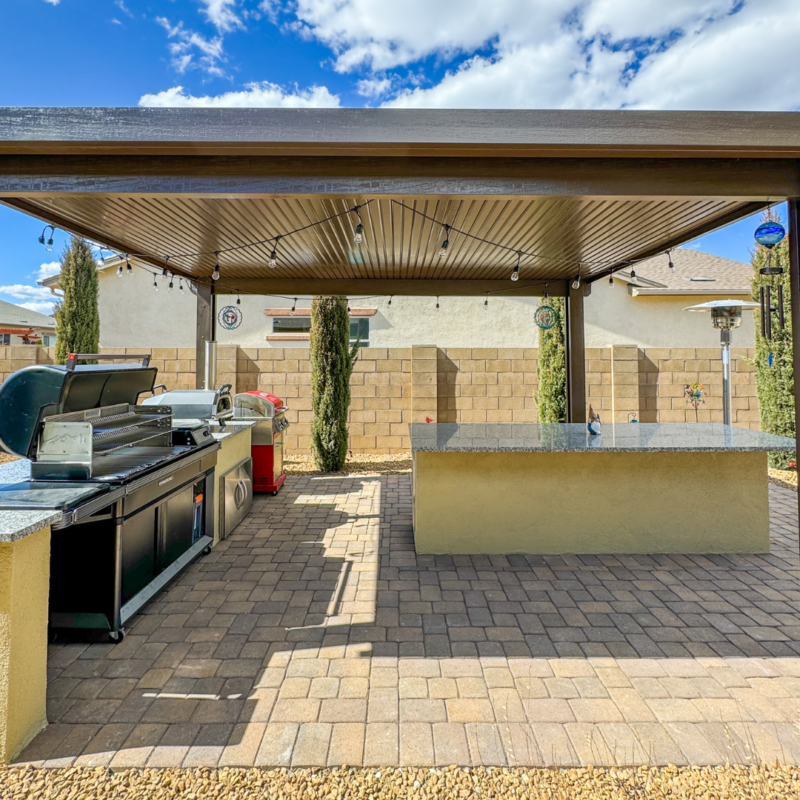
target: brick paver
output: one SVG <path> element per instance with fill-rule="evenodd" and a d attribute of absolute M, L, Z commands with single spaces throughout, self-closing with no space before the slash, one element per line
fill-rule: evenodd
<path fill-rule="evenodd" d="M 209 555 L 197 562 L 135 618 L 122 644 L 56 644 L 49 651 L 48 726 L 18 760 L 46 766 L 263 766 L 507 764 L 719 763 L 763 758 L 800 762 L 800 585 L 795 494 L 771 486 L 772 553 L 719 556 L 417 556 L 412 545 L 410 475 L 355 477 L 291 476 L 278 497 L 258 497 L 247 520 Z"/>

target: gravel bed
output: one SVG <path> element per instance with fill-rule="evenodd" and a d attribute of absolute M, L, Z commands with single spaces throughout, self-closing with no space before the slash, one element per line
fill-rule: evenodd
<path fill-rule="evenodd" d="M 16 461 L 18 457 L 0 451 L 0 464 Z"/>
<path fill-rule="evenodd" d="M 769 469 L 769 477 L 771 482 L 782 487 L 797 490 L 798 482 L 798 474 L 796 470 L 787 470 Z"/>
<path fill-rule="evenodd" d="M 537 798 L 552 800 L 643 800 L 653 798 L 721 800 L 727 798 L 759 800 L 800 797 L 800 770 L 796 766 L 745 766 L 613 769 L 587 768 L 563 770 L 512 768 L 416 768 L 356 769 L 347 767 L 331 769 L 157 769 L 110 771 L 104 768 L 81 768 L 59 769 L 10 768 L 0 770 L 0 795 L 3 799 L 42 798 L 49 800 L 108 800 L 125 798 L 154 800 L 224 798 L 234 800 L 300 798 L 304 800 L 379 800 L 383 798 L 443 798 L 501 800 Z"/>
<path fill-rule="evenodd" d="M 340 472 L 327 474 L 349 475 L 380 474 L 395 474 L 410 473 L 412 468 L 411 451 L 402 451 L 395 454 L 353 454 L 348 456 L 344 469 Z M 284 468 L 288 474 L 303 475 L 324 474 L 315 467 L 312 456 L 293 453 L 284 459 Z"/>

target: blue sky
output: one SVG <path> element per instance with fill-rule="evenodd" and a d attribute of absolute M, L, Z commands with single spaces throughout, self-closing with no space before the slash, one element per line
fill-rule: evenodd
<path fill-rule="evenodd" d="M 206 106 L 363 107 L 628 108 L 794 110 L 800 109 L 800 78 L 795 45 L 800 39 L 800 3 L 791 0 L 549 0 L 291 0 L 1 0 L 0 15 L 3 44 L 0 54 L 0 106 Z M 48 295 L 35 287 L 36 278 L 52 272 L 65 238 L 59 233 L 52 254 L 36 243 L 43 224 L 0 206 L 0 298 L 48 312 Z M 756 221 L 746 220 L 691 245 L 732 259 L 747 260 Z"/>

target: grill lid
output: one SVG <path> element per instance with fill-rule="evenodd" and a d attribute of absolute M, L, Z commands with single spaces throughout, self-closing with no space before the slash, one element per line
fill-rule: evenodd
<path fill-rule="evenodd" d="M 66 366 L 54 365 L 37 365 L 23 368 L 12 374 L 0 388 L 0 447 L 7 452 L 33 460 L 36 456 L 36 441 L 44 417 L 54 415 L 120 404 L 135 404 L 139 393 L 152 391 L 158 368 L 128 363 L 123 364 Z"/>

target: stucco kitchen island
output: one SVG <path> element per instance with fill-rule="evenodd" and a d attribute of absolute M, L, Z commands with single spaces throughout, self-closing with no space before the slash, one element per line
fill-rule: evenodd
<path fill-rule="evenodd" d="M 584 424 L 455 424 L 415 423 L 410 426 L 413 461 L 413 499 L 415 548 L 419 554 L 448 554 L 759 553 L 769 552 L 769 524 L 767 451 L 794 450 L 795 440 L 718 423 L 671 424 L 659 423 L 606 424 L 598 437 L 589 434 Z"/>

